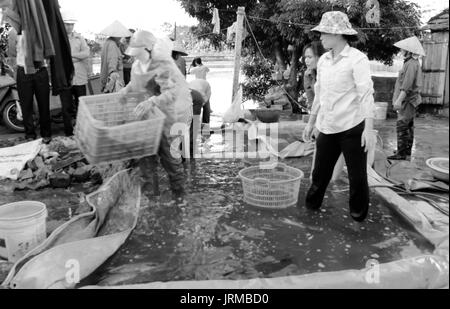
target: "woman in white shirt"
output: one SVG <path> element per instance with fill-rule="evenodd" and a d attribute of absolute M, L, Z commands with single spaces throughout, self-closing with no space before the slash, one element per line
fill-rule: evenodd
<path fill-rule="evenodd" d="M 315 98 L 309 123 L 304 132 L 304 140 L 311 140 L 315 127 L 320 133 L 317 138 L 317 153 L 312 178 L 312 185 L 307 195 L 306 205 L 308 209 L 317 210 L 321 208 L 327 188 L 333 175 L 333 170 L 342 152 L 347 163 L 350 185 L 350 214 L 355 221 L 361 222 L 366 219 L 369 209 L 369 190 L 367 174 L 367 151 L 377 142 L 373 129 L 373 120 L 375 116 L 374 89 L 370 69 L 370 64 L 367 56 L 358 50 L 349 46 L 348 42 L 357 38 L 357 32 L 352 27 L 347 15 L 341 12 L 329 12 L 324 14 L 320 25 L 312 30 L 321 33 L 321 40 L 323 45 L 329 52 L 322 56 L 318 63 L 317 82 L 315 86 Z"/>
<path fill-rule="evenodd" d="M 195 58 L 190 68 L 189 73 L 195 75 L 196 79 L 200 79 L 205 80 L 207 79 L 207 75 L 210 71 L 210 69 L 204 65 L 203 66 L 202 59 L 200 58 Z"/>

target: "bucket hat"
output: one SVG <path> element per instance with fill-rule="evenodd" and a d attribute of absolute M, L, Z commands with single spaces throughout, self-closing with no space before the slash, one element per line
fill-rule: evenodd
<path fill-rule="evenodd" d="M 154 47 L 157 41 L 157 39 L 151 32 L 143 30 L 140 30 L 135 33 L 131 38 L 130 42 L 129 47 L 126 51 L 126 54 L 130 56 L 134 56 L 138 55 L 141 50 L 144 49 L 153 50 Z"/>
<path fill-rule="evenodd" d="M 328 12 L 323 15 L 320 25 L 311 30 L 322 33 L 335 34 L 355 36 L 359 34 L 352 26 L 346 13 L 338 11 L 331 11 L 333 12 Z"/>
<path fill-rule="evenodd" d="M 125 26 L 118 21 L 116 21 L 101 31 L 100 34 L 110 37 L 116 37 L 120 38 L 125 37 L 130 37 L 132 34 Z"/>
<path fill-rule="evenodd" d="M 414 36 L 398 42 L 393 45 L 399 48 L 421 56 L 426 56 L 425 50 L 419 40 L 416 36 Z"/>
<path fill-rule="evenodd" d="M 178 53 L 182 55 L 183 56 L 188 56 L 188 54 L 183 47 L 180 42 L 174 42 L 173 47 L 173 51 Z"/>

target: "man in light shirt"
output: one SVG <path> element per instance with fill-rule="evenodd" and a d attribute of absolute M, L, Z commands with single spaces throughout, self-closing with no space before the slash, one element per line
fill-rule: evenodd
<path fill-rule="evenodd" d="M 74 32 L 74 27 L 76 22 L 75 18 L 74 18 L 69 15 L 63 15 L 64 22 L 69 39 L 72 53 L 72 58 L 74 65 L 75 73 L 72 85 L 73 107 L 74 116 L 76 117 L 77 112 L 79 103 L 79 98 L 87 95 L 86 87 L 88 83 L 89 75 L 88 77 L 89 68 L 89 64 L 88 60 L 90 56 L 90 50 L 88 45 L 85 39 L 81 35 Z"/>
<path fill-rule="evenodd" d="M 341 12 L 327 12 L 323 17 L 320 25 L 312 30 L 321 33 L 321 40 L 324 47 L 330 51 L 321 57 L 318 64 L 318 71 L 317 82 L 315 86 L 315 98 L 309 123 L 304 132 L 305 141 L 311 140 L 315 127 L 320 133 L 317 139 L 317 154 L 313 172 L 312 185 L 307 195 L 306 206 L 313 211 L 321 208 L 327 188 L 331 180 L 338 157 L 343 153 L 348 167 L 350 186 L 350 215 L 356 222 L 363 222 L 368 216 L 370 199 L 367 172 L 367 151 L 375 146 L 376 138 L 373 128 L 375 114 L 374 93 L 374 88 L 371 76 L 369 60 L 362 52 L 349 46 L 348 42 L 357 38 L 357 32 L 352 28 L 347 15 Z"/>

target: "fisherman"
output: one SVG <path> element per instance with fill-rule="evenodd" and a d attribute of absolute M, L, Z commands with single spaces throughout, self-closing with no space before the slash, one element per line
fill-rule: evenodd
<path fill-rule="evenodd" d="M 397 128 L 398 144 L 396 154 L 387 158 L 390 160 L 402 160 L 411 161 L 412 151 L 414 141 L 414 123 L 416 115 L 416 111 L 421 102 L 420 90 L 421 84 L 421 77 L 422 71 L 419 59 L 421 56 L 425 56 L 425 52 L 418 38 L 414 36 L 396 43 L 395 46 L 401 49 L 404 59 L 404 64 L 396 83 L 393 101 L 393 105 L 398 114 Z"/>
<path fill-rule="evenodd" d="M 179 150 L 179 138 L 172 136 L 171 131 L 175 124 L 184 124 L 188 129 L 192 121 L 193 105 L 188 84 L 171 57 L 171 48 L 162 41 L 157 39 L 151 32 L 141 30 L 136 32 L 131 39 L 127 54 L 135 59 L 131 74 L 131 82 L 120 92 L 121 96 L 131 92 L 146 92 L 151 98 L 136 107 L 136 116 L 142 119 L 155 105 L 165 114 L 166 118 L 158 155 L 162 165 L 168 174 L 174 201 L 179 205 L 184 205 L 185 190 L 184 185 L 186 180 Z M 147 185 L 151 185 L 157 164 L 157 156 L 151 156 L 140 161 L 141 169 Z"/>

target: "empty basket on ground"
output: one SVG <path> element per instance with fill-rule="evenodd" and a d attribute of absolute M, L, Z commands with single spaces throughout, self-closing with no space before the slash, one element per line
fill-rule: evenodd
<path fill-rule="evenodd" d="M 272 209 L 284 209 L 296 205 L 298 202 L 301 181 L 304 177 L 304 173 L 299 170 L 277 162 L 276 165 L 266 169 L 266 168 L 259 166 L 252 167 L 242 170 L 239 174 L 243 184 L 244 197 L 244 201 L 250 205 L 263 208 Z"/>
<path fill-rule="evenodd" d="M 80 98 L 75 137 L 81 150 L 91 164 L 95 164 L 122 160 L 135 159 L 153 155 L 157 153 L 159 146 L 165 118 L 164 114 L 156 107 L 146 116 L 144 120 L 135 120 L 134 111 L 138 104 L 149 98 L 144 94 L 134 94 L 126 95 L 126 100 L 121 100 L 121 96 L 117 94 L 111 94 L 91 96 Z"/>

